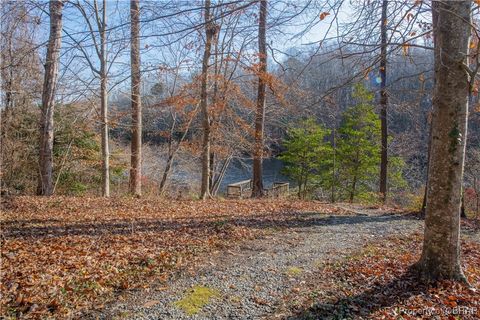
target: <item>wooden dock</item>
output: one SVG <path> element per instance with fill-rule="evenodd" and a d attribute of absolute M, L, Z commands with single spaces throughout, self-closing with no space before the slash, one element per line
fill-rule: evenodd
<path fill-rule="evenodd" d="M 230 184 L 227 187 L 227 198 L 235 198 L 239 199 L 251 197 L 252 185 L 252 181 L 253 180 L 249 179 Z M 265 189 L 265 195 L 268 197 L 276 198 L 290 194 L 289 193 L 289 182 L 274 182 L 272 188 Z"/>

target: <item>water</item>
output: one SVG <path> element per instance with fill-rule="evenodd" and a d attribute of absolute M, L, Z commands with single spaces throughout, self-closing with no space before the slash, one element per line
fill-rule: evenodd
<path fill-rule="evenodd" d="M 224 178 L 220 186 L 220 193 L 225 193 L 228 185 L 233 183 L 238 182 L 243 180 L 252 179 L 252 160 L 234 160 L 229 166 L 226 173 Z M 281 160 L 274 158 L 268 158 L 263 161 L 263 178 L 264 188 L 271 188 L 274 182 L 289 182 L 291 181 L 280 172 L 284 166 L 283 162 Z"/>

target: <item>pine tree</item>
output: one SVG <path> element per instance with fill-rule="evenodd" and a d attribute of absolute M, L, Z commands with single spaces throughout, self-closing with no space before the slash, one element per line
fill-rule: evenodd
<path fill-rule="evenodd" d="M 329 172 L 331 172 L 331 162 L 332 148 L 325 138 L 329 133 L 329 131 L 316 123 L 314 119 L 310 118 L 303 121 L 295 128 L 288 130 L 288 136 L 284 143 L 286 150 L 280 157 L 286 164 L 284 171 L 285 174 L 295 180 L 298 185 L 298 197 L 304 199 L 308 194 L 328 180 Z"/>
<path fill-rule="evenodd" d="M 344 189 L 349 200 L 352 202 L 358 193 L 369 189 L 369 185 L 376 176 L 377 169 L 380 162 L 380 122 L 372 104 L 374 97 L 373 93 L 369 92 L 362 84 L 357 84 L 354 89 L 353 97 L 359 102 L 344 112 L 342 122 L 338 132 L 340 137 L 337 152 L 340 165 L 340 179 L 344 181 Z"/>

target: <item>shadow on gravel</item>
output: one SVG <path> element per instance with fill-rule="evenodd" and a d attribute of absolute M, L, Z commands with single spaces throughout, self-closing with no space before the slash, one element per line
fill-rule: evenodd
<path fill-rule="evenodd" d="M 429 289 L 426 285 L 422 285 L 418 283 L 416 275 L 414 271 L 410 270 L 400 277 L 384 285 L 378 285 L 357 295 L 342 298 L 332 303 L 317 303 L 307 309 L 301 310 L 297 310 L 294 315 L 283 318 L 291 320 L 316 319 L 341 319 L 370 318 L 369 316 L 376 311 L 386 308 L 406 300 L 412 296 L 422 294 L 428 294 Z M 426 310 L 413 310 L 418 312 L 418 317 L 422 316 L 421 312 L 426 311 Z"/>
<path fill-rule="evenodd" d="M 173 220 L 151 219 L 127 220 L 118 220 L 95 222 L 58 223 L 50 221 L 11 221 L 2 224 L 2 237 L 7 238 L 18 238 L 27 237 L 31 238 L 58 237 L 71 235 L 76 236 L 92 236 L 139 233 L 146 232 L 159 232 L 167 230 L 204 229 L 227 230 L 229 226 L 240 226 L 257 229 L 274 228 L 301 228 L 315 226 L 323 226 L 388 222 L 402 220 L 418 220 L 414 217 L 405 215 L 391 215 L 393 214 L 371 216 L 361 215 L 345 215 L 333 216 L 327 215 L 323 216 L 319 213 L 304 213 L 281 212 L 276 213 L 245 217 L 233 216 L 216 217 L 212 219 L 177 219 Z"/>

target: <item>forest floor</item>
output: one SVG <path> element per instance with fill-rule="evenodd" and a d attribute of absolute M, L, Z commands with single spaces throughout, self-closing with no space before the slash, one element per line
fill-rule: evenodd
<path fill-rule="evenodd" d="M 480 312 L 480 293 L 460 284 L 442 283 L 435 287 L 418 286 L 407 268 L 418 258 L 421 242 L 422 221 L 412 214 L 405 214 L 393 209 L 343 205 L 330 205 L 314 201 L 267 200 L 211 201 L 172 201 L 143 199 L 55 198 L 17 197 L 3 202 L 2 231 L 2 252 L 1 313 L 2 317 L 37 318 L 166 319 L 271 319 L 376 318 L 396 319 L 402 311 L 405 319 L 422 317 L 429 318 L 435 313 L 448 320 L 449 312 L 463 312 L 463 319 L 478 319 Z M 480 288 L 480 247 L 479 224 L 477 220 L 463 223 L 463 266 L 470 283 L 475 287 Z"/>

